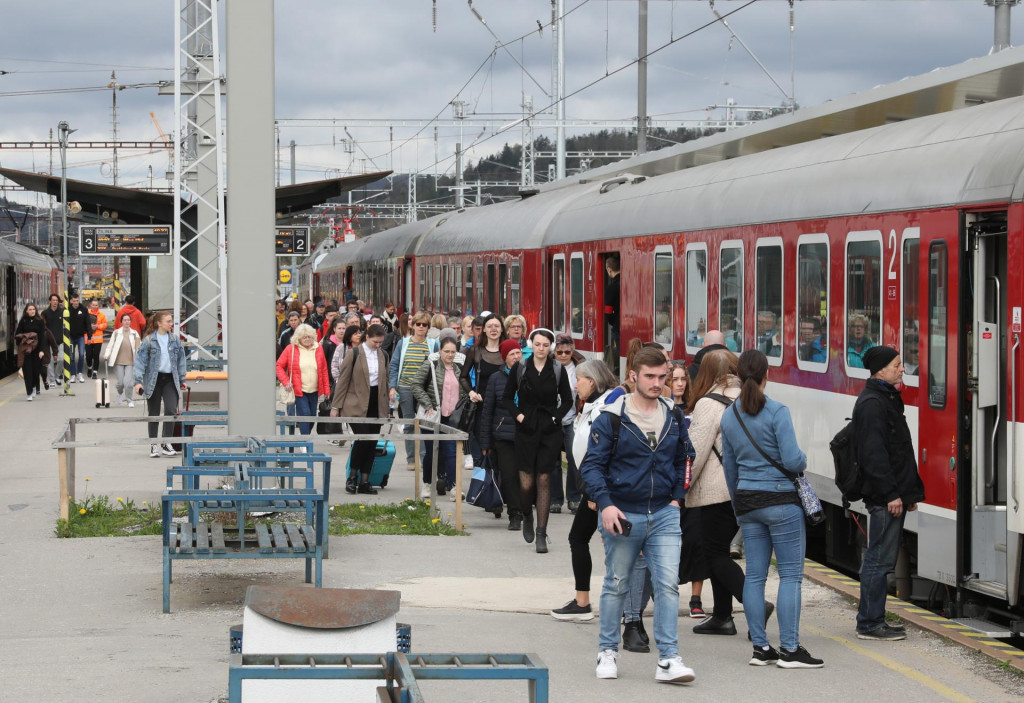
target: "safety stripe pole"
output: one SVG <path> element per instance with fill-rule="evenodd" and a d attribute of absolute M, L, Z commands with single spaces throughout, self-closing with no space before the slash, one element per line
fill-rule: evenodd
<path fill-rule="evenodd" d="M 71 396 L 70 389 L 71 365 L 71 346 L 70 323 L 70 300 L 69 291 L 65 289 L 64 296 L 65 300 L 63 314 L 63 396 Z"/>
<path fill-rule="evenodd" d="M 122 305 L 123 298 L 122 294 L 123 290 L 121 281 L 116 270 L 113 285 L 114 294 L 113 299 L 113 305 L 115 313 L 119 311 Z"/>

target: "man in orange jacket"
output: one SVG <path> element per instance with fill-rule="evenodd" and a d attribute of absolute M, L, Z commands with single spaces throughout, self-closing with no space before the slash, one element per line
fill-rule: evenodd
<path fill-rule="evenodd" d="M 85 341 L 86 347 L 86 369 L 92 378 L 98 378 L 98 372 L 100 352 L 104 341 L 104 332 L 108 323 L 105 314 L 101 311 L 98 299 L 93 298 L 90 302 L 89 314 L 93 319 L 92 335 L 87 337 Z"/>
<path fill-rule="evenodd" d="M 134 304 L 135 300 L 132 295 L 128 295 L 125 299 L 126 304 L 117 311 L 116 319 L 120 319 L 122 315 L 127 314 L 131 316 L 131 327 L 141 335 L 144 333 L 147 321 L 145 316 Z"/>

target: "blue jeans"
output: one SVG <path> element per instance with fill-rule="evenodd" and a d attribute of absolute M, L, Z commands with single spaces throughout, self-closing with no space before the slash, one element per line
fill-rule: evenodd
<path fill-rule="evenodd" d="M 455 484 L 455 470 L 456 448 L 454 441 L 439 441 L 438 446 L 438 462 L 439 466 L 437 474 L 438 479 L 444 478 L 447 491 L 453 489 Z M 423 466 L 423 483 L 430 483 L 432 479 L 433 459 L 433 441 L 424 441 L 425 455 Z M 448 427 L 452 427 L 451 417 L 441 417 L 441 424 Z"/>
<path fill-rule="evenodd" d="M 316 392 L 309 392 L 300 396 L 296 395 L 295 404 L 289 407 L 293 410 L 290 414 L 300 416 L 317 416 L 318 396 Z M 314 424 L 310 422 L 299 422 L 300 435 L 310 435 Z"/>
<path fill-rule="evenodd" d="M 780 580 L 777 597 L 777 608 L 781 646 L 791 651 L 799 647 L 799 625 L 801 606 L 801 591 L 806 541 L 805 517 L 801 506 L 789 504 L 771 506 L 752 511 L 738 517 L 745 543 L 746 557 L 746 572 L 743 593 L 743 602 L 750 635 L 755 646 L 762 647 L 769 645 L 765 630 L 765 584 L 773 549 L 775 553 Z"/>
<path fill-rule="evenodd" d="M 868 545 L 861 565 L 860 576 L 860 602 L 857 617 L 857 632 L 867 632 L 885 624 L 885 607 L 888 585 L 888 574 L 894 570 L 898 554 L 903 526 L 906 514 L 905 510 L 898 518 L 891 515 L 886 506 L 868 506 L 869 515 L 868 536 Z"/>
<path fill-rule="evenodd" d="M 623 615 L 624 622 L 628 623 L 640 620 L 644 610 L 651 599 L 653 591 L 653 585 L 648 564 L 642 552 L 637 558 L 630 576 L 629 592 Z"/>
<path fill-rule="evenodd" d="M 631 535 L 627 536 L 605 532 L 599 518 L 598 527 L 604 544 L 606 572 L 600 600 L 600 623 L 599 650 L 611 649 L 618 652 L 620 638 L 620 615 L 629 590 L 630 578 L 637 557 L 642 550 L 646 557 L 652 575 L 654 604 L 654 636 L 661 659 L 678 655 L 677 637 L 678 623 L 678 570 L 681 542 L 680 515 L 678 507 L 668 505 L 655 513 L 649 514 L 625 512 L 626 519 L 632 523 Z"/>
<path fill-rule="evenodd" d="M 72 375 L 82 374 L 83 370 L 85 357 L 85 337 L 71 338 L 70 357 L 70 367 Z"/>
<path fill-rule="evenodd" d="M 406 419 L 411 419 L 415 418 L 416 408 L 416 401 L 412 391 L 412 387 L 407 385 L 398 385 L 397 388 L 399 396 L 399 413 L 401 418 Z M 416 443 L 415 440 L 405 440 L 406 456 L 407 466 L 412 467 L 415 460 Z M 405 425 L 407 433 L 413 433 L 413 424 Z"/>

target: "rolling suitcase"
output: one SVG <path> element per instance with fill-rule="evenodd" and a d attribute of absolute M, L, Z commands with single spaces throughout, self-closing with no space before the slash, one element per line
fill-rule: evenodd
<path fill-rule="evenodd" d="M 107 375 L 101 378 L 95 379 L 95 408 L 110 408 L 110 400 L 109 364 L 107 367 Z"/>
<path fill-rule="evenodd" d="M 395 447 L 393 442 L 385 440 L 378 440 L 375 449 L 375 456 L 368 482 L 372 486 L 386 487 L 395 457 Z M 346 476 L 348 480 L 352 480 L 351 456 L 346 464 Z"/>

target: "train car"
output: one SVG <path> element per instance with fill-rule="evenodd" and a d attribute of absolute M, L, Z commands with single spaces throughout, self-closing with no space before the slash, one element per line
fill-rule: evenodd
<path fill-rule="evenodd" d="M 51 293 L 59 292 L 61 277 L 57 262 L 50 256 L 27 246 L 12 242 L 0 240 L 0 325 L 0 372 L 5 372 L 15 367 L 17 352 L 13 339 L 14 331 L 26 305 L 30 302 L 35 302 L 40 311 L 48 304 L 48 298 Z"/>
<path fill-rule="evenodd" d="M 413 303 L 425 308 L 501 309 L 502 290 L 508 290 L 508 310 L 525 313 L 529 322 L 572 333 L 584 354 L 600 356 L 608 343 L 602 319 L 606 259 L 615 253 L 621 262 L 621 339 L 661 340 L 675 358 L 693 358 L 707 329 L 723 329 L 731 349 L 763 348 L 771 363 L 769 394 L 791 407 L 801 444 L 808 454 L 811 480 L 828 507 L 829 523 L 817 547 L 830 562 L 856 570 L 863 541 L 854 522 L 846 518 L 835 484 L 827 441 L 843 426 L 866 379 L 859 355 L 871 343 L 898 348 L 908 368 L 902 392 L 928 499 L 906 521 L 907 576 L 914 575 L 914 596 L 940 595 L 949 613 L 971 612 L 976 603 L 1021 614 L 1024 519 L 1024 443 L 1020 337 L 1024 290 L 1024 252 L 1024 98 L 1009 99 L 722 161 L 649 178 L 626 175 L 552 190 L 518 200 L 417 222 L 404 243 L 403 261 L 414 265 Z M 373 270 L 389 260 L 365 248 L 351 252 L 346 264 L 354 271 Z M 512 305 L 513 265 L 518 262 L 519 305 Z M 507 279 L 486 266 L 507 264 Z M 393 233 L 372 236 L 382 247 Z"/>

